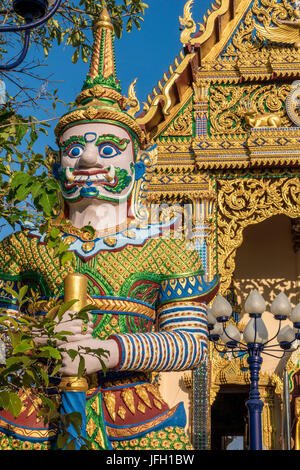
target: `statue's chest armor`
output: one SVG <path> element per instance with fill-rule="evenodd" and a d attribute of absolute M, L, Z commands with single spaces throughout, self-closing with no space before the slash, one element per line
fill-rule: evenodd
<path fill-rule="evenodd" d="M 159 266 L 162 262 L 160 250 L 154 243 L 147 243 L 142 246 L 137 246 L 128 245 L 119 250 L 101 251 L 92 259 L 86 262 L 77 259 L 77 270 L 88 277 L 88 289 L 90 300 L 99 307 L 99 311 L 94 314 L 94 335 L 104 339 L 113 333 L 140 332 L 153 330 L 155 320 L 155 311 L 162 277 L 160 273 Z"/>

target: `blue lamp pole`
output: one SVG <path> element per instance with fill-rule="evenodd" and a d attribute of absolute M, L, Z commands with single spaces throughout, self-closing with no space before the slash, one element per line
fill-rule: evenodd
<path fill-rule="evenodd" d="M 262 349 L 262 345 L 258 344 L 253 344 L 248 347 L 249 354 L 247 361 L 249 365 L 250 377 L 250 386 L 249 399 L 246 404 L 249 412 L 249 432 L 250 450 L 262 450 L 262 412 L 264 404 L 260 398 L 259 387 L 258 389 L 260 371 L 263 360 L 261 356 Z"/>
<path fill-rule="evenodd" d="M 264 404 L 260 397 L 259 388 L 260 371 L 263 360 L 262 354 L 280 358 L 287 352 L 295 349 L 296 340 L 300 340 L 300 303 L 295 307 L 293 312 L 289 301 L 285 294 L 281 293 L 276 297 L 271 306 L 271 311 L 279 324 L 277 333 L 269 341 L 267 329 L 261 317 L 266 308 L 266 304 L 259 291 L 255 290 L 250 293 L 245 303 L 245 312 L 249 314 L 250 319 L 243 332 L 243 340 L 240 332 L 233 323 L 228 323 L 232 312 L 232 308 L 228 301 L 219 294 L 216 298 L 211 309 L 208 309 L 208 319 L 209 339 L 214 345 L 215 349 L 221 353 L 230 351 L 234 358 L 241 354 L 248 354 L 247 361 L 249 366 L 250 380 L 250 387 L 249 398 L 246 404 L 249 418 L 249 450 L 262 450 L 262 413 Z M 281 328 L 281 322 L 289 318 L 294 323 L 294 329 L 288 325 Z M 273 342 L 276 338 L 279 344 L 279 349 Z M 279 351 L 281 355 L 277 356 Z"/>
<path fill-rule="evenodd" d="M 24 18 L 25 24 L 21 25 L 16 25 L 0 26 L 0 33 L 20 32 L 24 32 L 24 38 L 23 47 L 19 55 L 15 61 L 9 64 L 4 65 L 0 65 L 0 71 L 7 71 L 15 68 L 22 63 L 26 56 L 29 48 L 31 31 L 47 22 L 56 12 L 61 4 L 62 0 L 55 0 L 51 8 L 47 13 L 48 7 L 48 0 L 15 0 L 13 3 L 13 8 L 16 13 Z"/>

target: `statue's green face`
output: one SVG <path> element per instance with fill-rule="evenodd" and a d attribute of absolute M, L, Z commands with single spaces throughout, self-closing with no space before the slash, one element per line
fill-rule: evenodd
<path fill-rule="evenodd" d="M 117 202 L 127 201 L 132 191 L 134 182 L 134 150 L 132 138 L 128 132 L 123 128 L 113 124 L 97 123 L 88 123 L 74 126 L 65 131 L 62 135 L 59 142 L 61 153 L 61 164 L 59 170 L 59 179 L 64 200 L 70 203 L 86 198 L 102 199 Z"/>

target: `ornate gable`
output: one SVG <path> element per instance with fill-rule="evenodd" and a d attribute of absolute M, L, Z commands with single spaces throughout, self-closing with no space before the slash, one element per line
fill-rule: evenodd
<path fill-rule="evenodd" d="M 191 13 L 193 0 L 188 0 L 181 19 L 183 50 L 148 99 L 143 114 L 137 120 L 145 129 L 150 140 L 160 144 L 163 156 L 168 153 L 164 144 L 190 142 L 189 157 L 183 152 L 174 153 L 171 160 L 183 171 L 202 169 L 245 168 L 263 166 L 298 166 L 298 152 L 300 133 L 297 99 L 300 94 L 300 87 L 297 83 L 300 58 L 297 39 L 299 32 L 297 13 L 291 0 L 218 0 L 206 16 L 198 32 Z M 158 170 L 166 169 L 166 164 L 161 160 L 158 152 Z"/>

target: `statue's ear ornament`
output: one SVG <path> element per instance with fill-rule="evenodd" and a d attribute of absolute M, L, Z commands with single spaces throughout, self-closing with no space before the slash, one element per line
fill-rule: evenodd
<path fill-rule="evenodd" d="M 157 145 L 155 144 L 149 148 L 139 151 L 136 159 L 135 168 L 135 175 L 136 183 L 132 195 L 131 212 L 137 221 L 141 222 L 148 223 L 149 214 L 147 207 L 147 196 L 151 179 L 152 173 L 154 170 L 155 165 L 157 161 Z"/>

